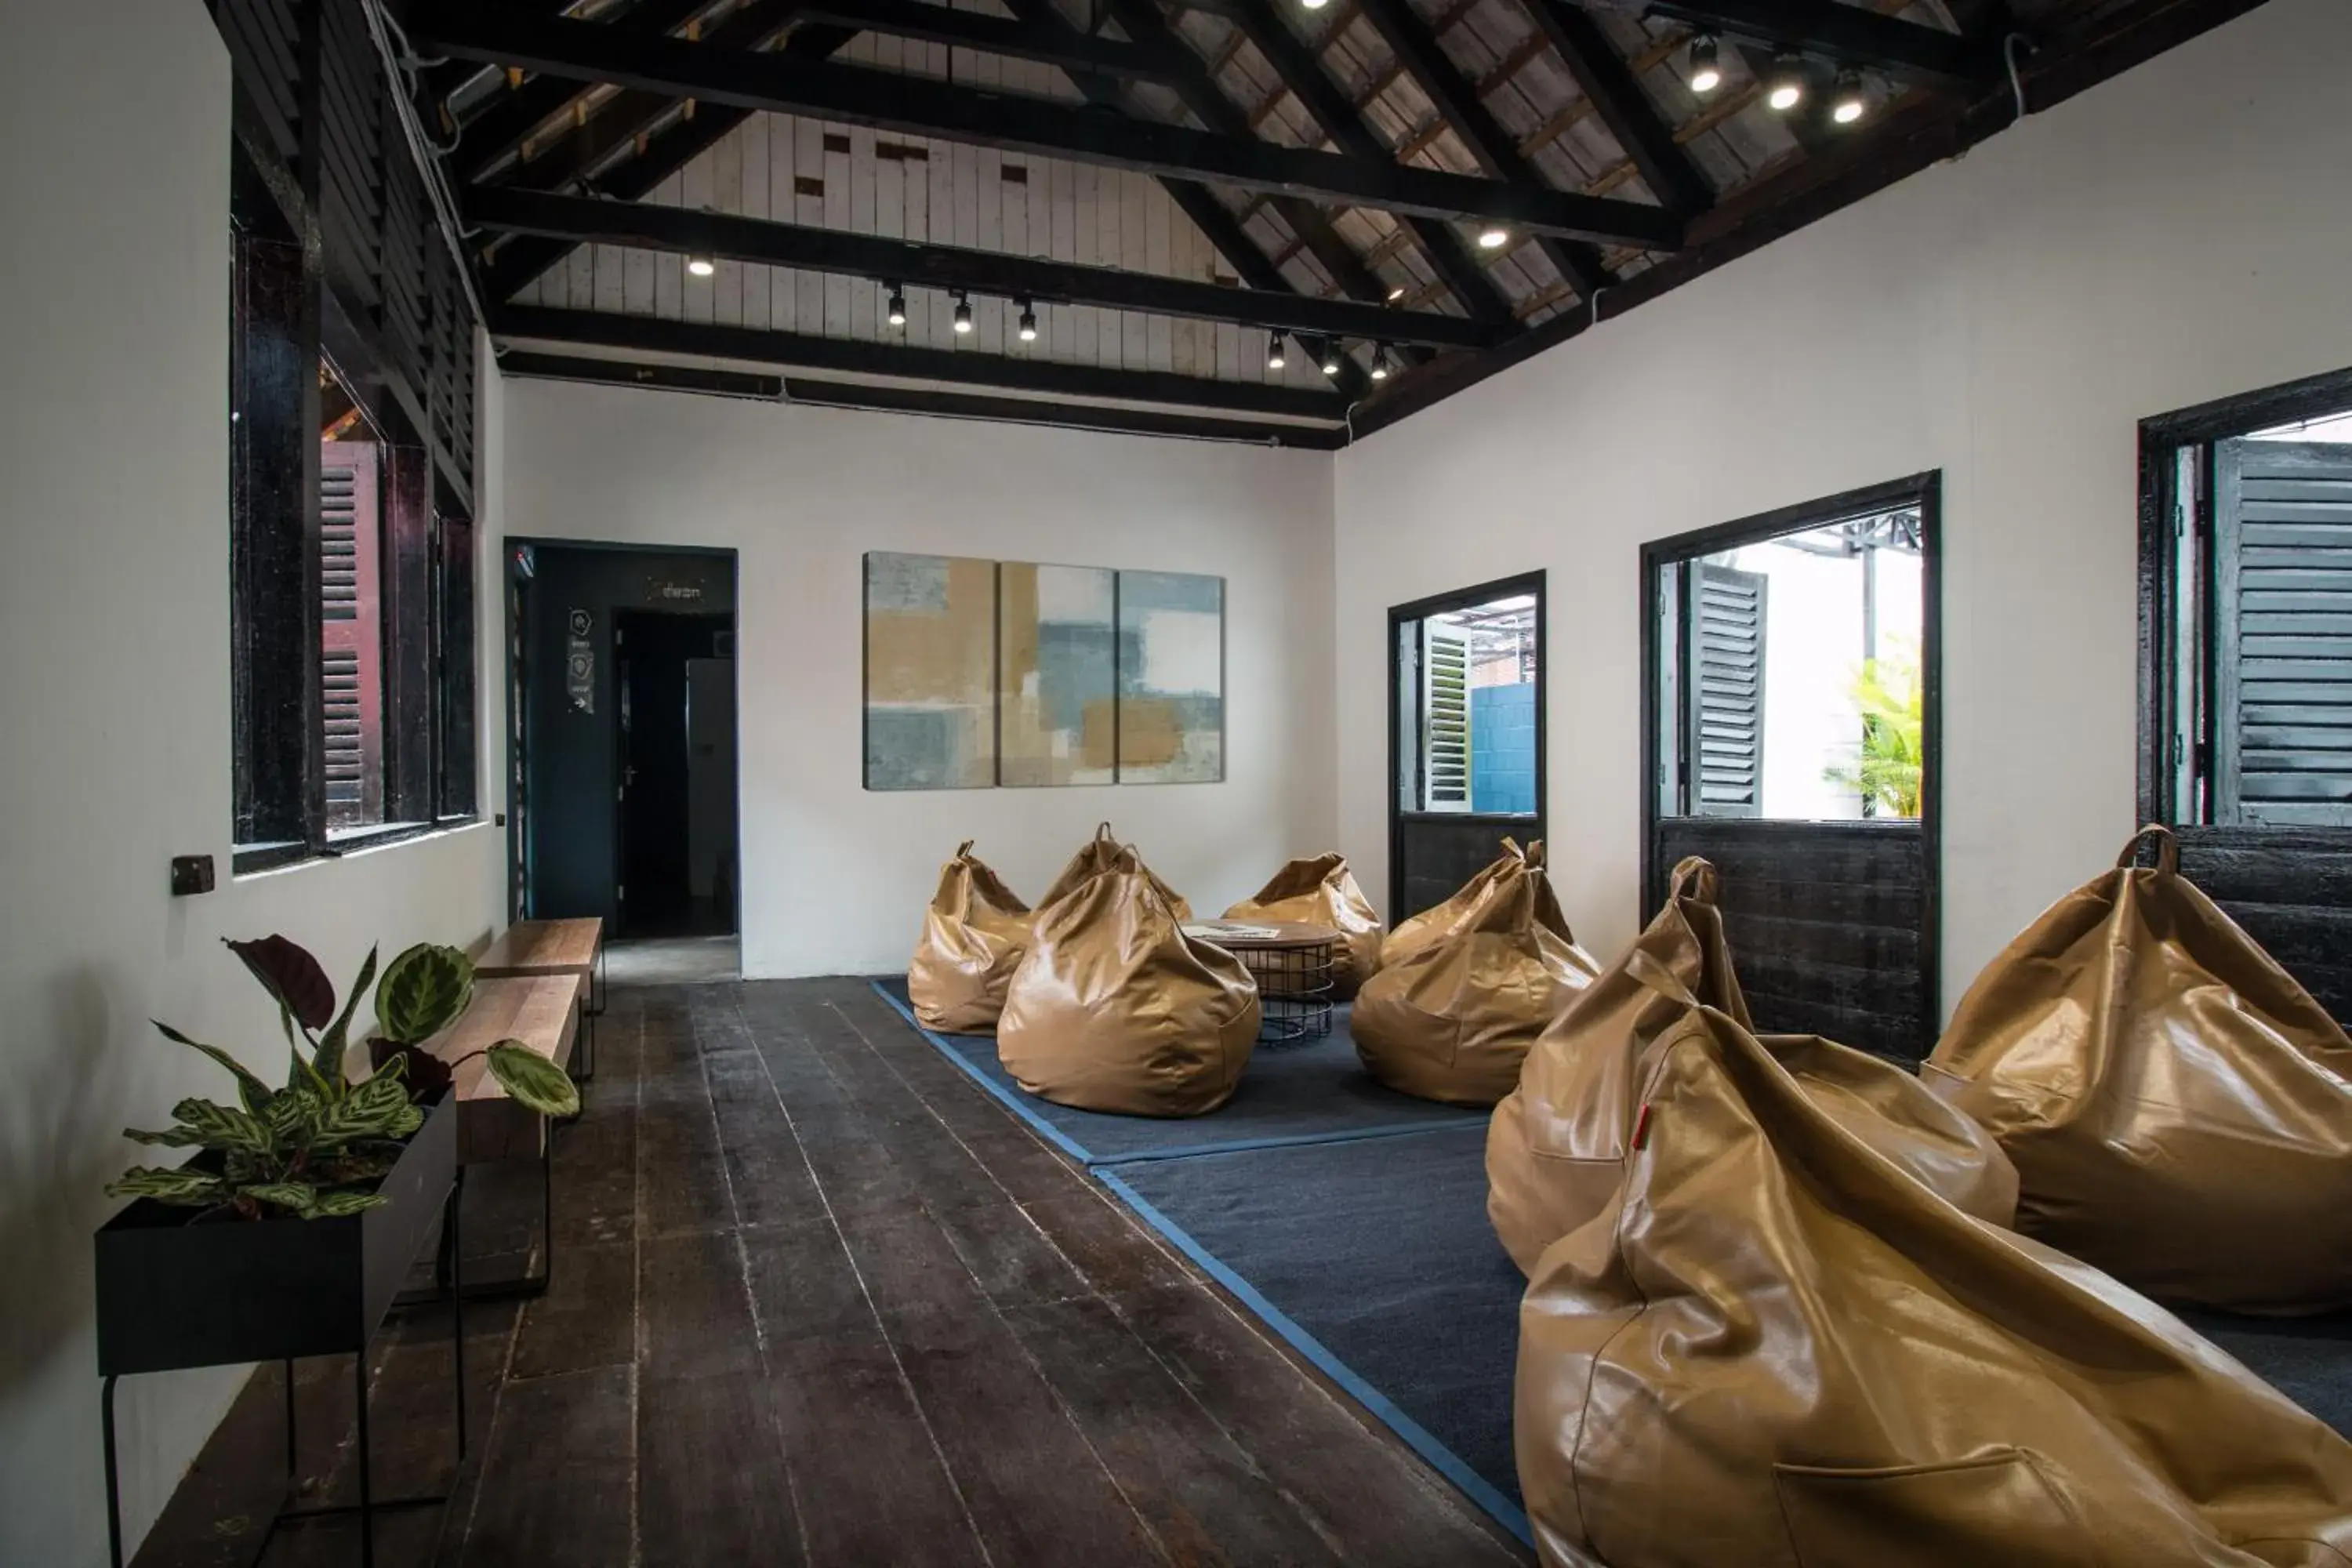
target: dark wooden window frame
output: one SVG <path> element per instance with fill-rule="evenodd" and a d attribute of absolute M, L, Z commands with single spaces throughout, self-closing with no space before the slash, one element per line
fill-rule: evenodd
<path fill-rule="evenodd" d="M 1923 1037 L 1932 1041 L 1940 1026 L 1940 793 L 1944 747 L 1941 684 L 1941 471 L 1932 470 L 1644 543 L 1641 549 L 1639 618 L 1641 626 L 1642 734 L 1639 763 L 1642 806 L 1641 889 L 1637 924 L 1645 924 L 1664 900 L 1668 868 L 1658 864 L 1662 752 L 1659 744 L 1664 650 L 1656 607 L 1663 569 L 1702 556 L 1876 510 L 1916 505 L 1919 511 L 1922 554 L 1921 659 L 1924 734 L 1920 816 L 1922 915 L 1919 952 L 1923 999 Z M 1774 818 L 1738 818 L 1741 826 L 1765 835 L 1775 830 Z M 1813 828 L 1816 824 L 1789 822 L 1790 833 Z M 1889 821 L 1879 826 L 1894 830 L 1908 825 Z"/>
<path fill-rule="evenodd" d="M 2218 846 L 2290 845 L 2298 839 L 2339 851 L 2352 847 L 2352 828 L 2257 825 L 2225 826 L 2185 821 L 2175 796 L 2172 747 L 2181 699 L 2174 666 L 2180 604 L 2173 518 L 2177 500 L 2178 458 L 2180 451 L 2352 408 L 2352 369 L 2346 369 L 2144 419 L 2139 426 L 2137 811 L 2141 821 L 2163 823 Z M 2210 690 L 2213 650 L 2210 636 L 2200 638 Z"/>
<path fill-rule="evenodd" d="M 1434 820 L 1458 826 L 1491 826 L 1504 833 L 1546 820 L 1548 806 L 1548 603 L 1546 570 L 1538 569 L 1390 607 L 1383 649 L 1388 667 L 1387 699 L 1389 736 L 1388 764 L 1383 785 L 1389 825 L 1389 909 L 1394 912 L 1404 906 L 1403 827 L 1412 820 Z M 1427 617 L 1524 594 L 1533 595 L 1537 674 L 1535 709 L 1535 812 L 1528 814 L 1432 813 L 1404 811 L 1398 804 L 1398 783 L 1403 768 L 1403 739 L 1399 715 L 1402 690 L 1397 654 L 1398 633 L 1403 626 Z"/>

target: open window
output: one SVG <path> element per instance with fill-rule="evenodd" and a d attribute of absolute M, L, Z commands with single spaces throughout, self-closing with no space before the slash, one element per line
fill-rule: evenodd
<path fill-rule="evenodd" d="M 2184 868 L 2336 1015 L 2352 1017 L 2352 922 L 2342 911 L 2342 879 L 2352 873 L 2352 371 L 2154 418 L 2142 425 L 2140 815 L 2176 827 Z"/>
<path fill-rule="evenodd" d="M 1542 837 L 1544 747 L 1542 696 L 1543 577 L 1537 574 L 1465 589 L 1392 608 L 1390 616 L 1392 670 L 1391 920 L 1402 920 L 1449 896 L 1474 872 L 1495 858 L 1500 838 Z"/>
<path fill-rule="evenodd" d="M 1656 910 L 1672 868 L 1685 856 L 1705 856 L 1721 870 L 1723 908 L 1744 987 L 1760 1027 L 1818 1034 L 1887 1055 L 1916 1059 L 1931 1046 L 1937 1024 L 1935 760 L 1937 734 L 1936 604 L 1937 476 L 1924 475 L 1644 545 L 1645 771 L 1643 918 Z"/>

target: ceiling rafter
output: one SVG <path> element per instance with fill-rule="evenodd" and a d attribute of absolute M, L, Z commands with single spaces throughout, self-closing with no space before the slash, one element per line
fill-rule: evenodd
<path fill-rule="evenodd" d="M 1652 193 L 1667 208 L 1686 219 L 1713 204 L 1712 187 L 1683 149 L 1626 61 L 1591 16 L 1566 0 L 1519 0 L 1536 25 L 1536 36 L 1549 45 Z"/>
<path fill-rule="evenodd" d="M 1717 31 L 1748 44 L 1770 49 L 1788 49 L 1844 66 L 1874 69 L 1900 79 L 1969 88 L 1990 84 L 1999 71 L 1999 58 L 1990 41 L 1903 20 L 1832 0 L 1648 0 L 1647 12 Z"/>
<path fill-rule="evenodd" d="M 623 202 L 495 187 L 471 191 L 465 199 L 464 219 L 487 229 L 689 255 L 931 288 L 1351 338 L 1377 338 L 1455 348 L 1490 348 L 1512 329 L 1452 315 L 1250 289 L 1005 252 L 882 237 L 660 204 Z"/>
<path fill-rule="evenodd" d="M 1437 109 L 1452 131 L 1491 176 L 1516 184 L 1547 183 L 1519 150 L 1514 137 L 1502 126 L 1408 0 L 1358 0 L 1362 14 Z M 1557 272 L 1586 297 L 1612 279 L 1591 240 L 1546 233 L 1538 244 Z M 1658 207 L 1660 217 L 1678 224 L 1674 215 Z"/>
<path fill-rule="evenodd" d="M 1005 17 L 914 0 L 811 0 L 798 7 L 805 18 L 893 36 L 1113 77 L 1166 80 L 1182 68 L 1164 51 L 1139 43 L 1110 39 L 1037 18 Z"/>
<path fill-rule="evenodd" d="M 577 114 L 588 97 L 576 81 L 543 75 L 507 89 L 462 126 L 455 166 L 463 180 L 480 180 L 507 157 L 522 155 L 533 134 L 564 114 Z M 711 6 L 712 0 L 642 0 L 606 24 L 635 33 L 672 33 L 687 27 Z M 478 62 L 465 62 L 466 70 L 478 69 Z M 776 25 L 790 21 L 790 6 Z M 560 13 L 560 7 L 550 6 L 547 14 Z"/>
<path fill-rule="evenodd" d="M 940 383 L 1068 397 L 1106 399 L 1285 417 L 1338 421 L 1348 405 L 1340 394 L 1277 384 L 1210 378 L 1169 371 L 1120 369 L 1006 354 L 968 352 L 595 310 L 504 304 L 492 308 L 488 328 L 499 338 Z"/>
<path fill-rule="evenodd" d="M 740 108 L 803 113 L 864 126 L 1101 164 L 1324 197 L 1339 204 L 1504 224 L 1563 237 L 1611 240 L 1670 250 L 1681 242 L 1681 222 L 1662 208 L 1346 157 L 1144 121 L 1104 117 L 1058 103 L 923 80 L 866 68 L 809 63 L 776 54 L 753 54 L 655 37 L 623 37 L 598 25 L 566 18 L 537 19 L 467 9 L 454 0 L 437 0 L 416 12 L 410 30 L 423 44 L 449 53 Z"/>
<path fill-rule="evenodd" d="M 1394 158 L 1397 153 L 1381 142 L 1320 60 L 1274 11 L 1269 0 L 1241 0 L 1236 25 L 1339 151 L 1361 158 Z M 1512 320 L 1509 304 L 1451 226 L 1424 218 L 1407 218 L 1394 233 L 1410 234 L 1437 274 L 1470 314 L 1489 321 Z"/>

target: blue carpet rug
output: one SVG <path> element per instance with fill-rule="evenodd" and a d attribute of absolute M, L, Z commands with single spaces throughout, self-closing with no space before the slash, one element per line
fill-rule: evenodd
<path fill-rule="evenodd" d="M 1503 1523 L 1527 1539 L 1510 1435 L 1520 1276 L 1486 1222 L 1483 1127 L 1435 1129 L 1422 1135 L 1228 1152 L 1103 1168 L 1097 1175 Z"/>
<path fill-rule="evenodd" d="M 1335 1011 L 1333 1030 L 1324 1040 L 1255 1050 L 1232 1100 L 1204 1117 L 1170 1120 L 1091 1112 L 1056 1105 L 1024 1092 L 998 1062 L 993 1036 L 923 1033 L 933 1045 L 1065 1152 L 1089 1165 L 1410 1132 L 1443 1126 L 1485 1126 L 1487 1111 L 1442 1105 L 1396 1092 L 1373 1080 L 1358 1061 L 1344 1007 Z M 874 980 L 877 991 L 913 1024 L 903 978 Z"/>

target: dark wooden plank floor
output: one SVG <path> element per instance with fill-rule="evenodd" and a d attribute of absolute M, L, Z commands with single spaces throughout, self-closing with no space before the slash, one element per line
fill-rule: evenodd
<path fill-rule="evenodd" d="M 456 1462 L 447 1318 L 420 1311 L 386 1332 L 371 1359 L 377 1496 L 453 1492 L 452 1506 L 387 1516 L 377 1535 L 383 1568 L 768 1564 L 817 1568 L 1340 1564 L 1422 1568 L 1525 1563 L 1526 1555 L 1419 1461 L 914 1035 L 858 981 L 615 988 L 585 1115 L 557 1142 L 555 1286 L 543 1299 L 467 1314 L 471 1448 Z M 284 1386 L 278 1368 L 262 1369 L 215 1436 L 138 1559 L 142 1568 L 221 1568 L 249 1563 L 285 1483 Z M 353 1372 L 347 1361 L 298 1363 L 299 1488 L 306 1503 L 353 1496 Z M 539 1205 L 531 1166 L 477 1170 L 467 1206 L 468 1270 L 485 1273 L 527 1263 Z M 357 1562 L 352 1528 L 327 1522 L 278 1532 L 263 1560 L 270 1568 Z"/>

